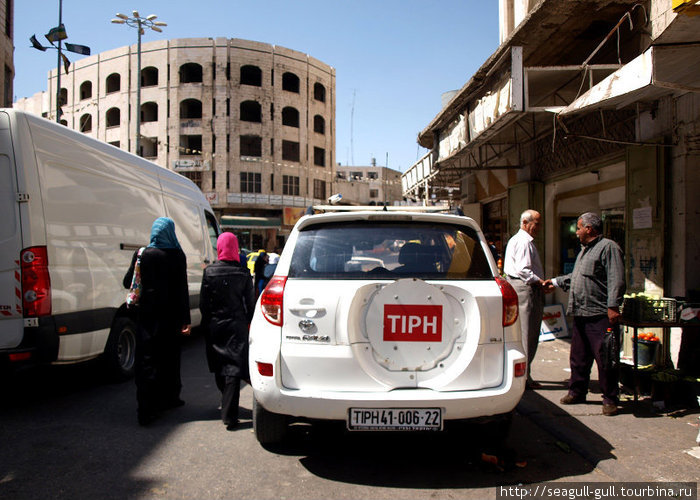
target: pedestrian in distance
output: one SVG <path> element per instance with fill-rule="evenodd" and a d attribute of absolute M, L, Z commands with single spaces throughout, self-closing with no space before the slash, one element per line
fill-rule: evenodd
<path fill-rule="evenodd" d="M 254 267 L 254 275 L 256 296 L 259 296 L 263 291 L 267 283 L 264 273 L 265 268 L 269 262 L 269 257 L 267 253 L 263 250 L 261 250 L 255 262 Z"/>
<path fill-rule="evenodd" d="M 540 383 L 533 380 L 531 376 L 531 366 L 534 359 L 538 345 L 544 305 L 545 282 L 543 268 L 534 240 L 538 233 L 541 223 L 541 216 L 537 211 L 529 209 L 523 212 L 520 217 L 520 229 L 509 241 L 506 248 L 503 270 L 518 296 L 519 313 L 521 330 L 528 360 L 526 386 L 529 390 L 541 387 Z"/>
<path fill-rule="evenodd" d="M 582 245 L 576 259 L 572 273 L 551 279 L 551 285 L 569 292 L 567 314 L 573 315 L 574 322 L 570 352 L 571 376 L 568 387 L 568 394 L 561 399 L 561 404 L 575 404 L 585 402 L 593 360 L 597 363 L 603 399 L 602 413 L 608 417 L 618 414 L 619 376 L 617 365 L 605 361 L 609 357 L 606 352 L 606 345 L 619 345 L 619 308 L 622 303 L 625 288 L 623 252 L 617 243 L 602 236 L 602 220 L 596 213 L 587 212 L 578 217 L 576 233 Z"/>
<path fill-rule="evenodd" d="M 174 220 L 160 216 L 152 225 L 149 245 L 135 252 L 122 284 L 127 288 L 131 286 L 138 259 L 140 286 L 140 295 L 134 311 L 137 325 L 135 352 L 135 379 L 137 390 L 137 417 L 140 425 L 149 425 L 162 411 L 183 405 L 184 401 L 179 397 L 182 387 L 180 373 L 180 334 L 190 335 L 190 314 L 186 264 L 186 258 L 176 237 Z"/>
<path fill-rule="evenodd" d="M 202 314 L 202 328 L 204 333 L 209 370 L 214 373 L 217 386 L 222 394 L 221 417 L 228 430 L 234 430 L 238 426 L 239 403 L 241 380 L 249 381 L 248 358 L 248 333 L 254 310 L 255 300 L 253 285 L 248 269 L 241 266 L 238 241 L 234 233 L 226 232 L 218 236 L 217 245 L 218 261 L 205 268 L 200 293 L 200 310 Z"/>

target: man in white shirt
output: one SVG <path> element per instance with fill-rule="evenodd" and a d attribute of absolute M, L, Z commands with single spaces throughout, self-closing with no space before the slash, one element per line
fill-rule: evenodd
<path fill-rule="evenodd" d="M 522 334 L 528 358 L 527 373 L 527 388 L 531 390 L 542 386 L 531 378 L 530 369 L 537 350 L 544 305 L 544 274 L 542 264 L 534 240 L 539 230 L 541 217 L 537 211 L 529 209 L 520 214 L 520 229 L 509 241 L 506 248 L 503 269 L 509 282 L 518 294 L 520 322 Z"/>

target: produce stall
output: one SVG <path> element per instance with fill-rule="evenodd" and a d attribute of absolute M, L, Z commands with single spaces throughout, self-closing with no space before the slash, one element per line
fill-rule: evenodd
<path fill-rule="evenodd" d="M 667 298 L 644 293 L 625 295 L 620 324 L 627 327 L 632 333 L 632 362 L 634 386 L 634 401 L 638 400 L 639 370 L 659 372 L 660 378 L 672 366 L 670 352 L 670 328 L 686 328 L 700 325 L 700 305 L 688 303 L 681 299 Z M 645 332 L 639 330 L 662 329 L 660 336 L 653 332 Z"/>

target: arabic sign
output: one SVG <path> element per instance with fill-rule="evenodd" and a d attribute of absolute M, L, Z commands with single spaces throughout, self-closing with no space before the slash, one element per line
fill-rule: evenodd
<path fill-rule="evenodd" d="M 562 304 L 552 304 L 544 307 L 543 316 L 540 331 L 540 341 L 553 340 L 556 338 L 569 337 L 569 333 L 563 306 Z"/>
<path fill-rule="evenodd" d="M 210 160 L 190 159 L 179 159 L 173 161 L 173 170 L 178 172 L 187 171 L 208 171 L 210 168 Z"/>

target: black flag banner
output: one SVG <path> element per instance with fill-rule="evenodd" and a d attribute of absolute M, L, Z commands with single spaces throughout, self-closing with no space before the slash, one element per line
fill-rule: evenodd
<path fill-rule="evenodd" d="M 42 51 L 46 51 L 48 47 L 45 47 L 38 42 L 35 35 L 30 36 L 30 41 L 33 47 L 38 50 Z"/>
<path fill-rule="evenodd" d="M 90 55 L 91 51 L 89 47 L 87 46 L 75 44 L 70 43 L 66 42 L 65 47 L 68 51 L 84 55 Z"/>

